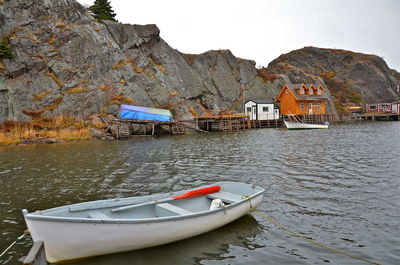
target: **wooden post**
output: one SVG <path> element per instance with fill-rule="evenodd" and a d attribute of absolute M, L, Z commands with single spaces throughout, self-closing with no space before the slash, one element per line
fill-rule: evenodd
<path fill-rule="evenodd" d="M 45 252 L 44 248 L 43 241 L 36 241 L 38 242 L 34 242 L 34 244 L 26 257 L 23 263 L 25 265 L 46 265 L 48 264 L 46 259 Z"/>

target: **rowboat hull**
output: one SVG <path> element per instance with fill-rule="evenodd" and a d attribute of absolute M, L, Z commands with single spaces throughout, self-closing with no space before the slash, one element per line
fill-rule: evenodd
<path fill-rule="evenodd" d="M 285 125 L 286 125 L 287 129 L 292 130 L 296 130 L 313 129 L 327 129 L 329 128 L 329 124 L 309 124 L 305 123 L 295 122 L 284 121 Z"/>
<path fill-rule="evenodd" d="M 46 257 L 48 261 L 53 263 L 87 257 L 146 248 L 164 244 L 188 238 L 207 232 L 225 225 L 241 217 L 250 212 L 252 207 L 256 207 L 261 203 L 262 197 L 262 191 L 239 202 L 227 205 L 224 209 L 219 209 L 211 211 L 203 211 L 187 215 L 179 216 L 172 216 L 165 218 L 129 219 L 95 219 L 77 220 L 81 218 L 42 217 L 39 215 L 24 213 L 26 222 L 34 241 L 43 241 L 45 247 Z"/>

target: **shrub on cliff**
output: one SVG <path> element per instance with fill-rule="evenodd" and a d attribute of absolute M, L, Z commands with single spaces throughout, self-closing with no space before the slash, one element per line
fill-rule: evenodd
<path fill-rule="evenodd" d="M 116 15 L 111 6 L 110 2 L 107 0 L 96 0 L 93 5 L 89 8 L 93 13 L 95 18 L 100 22 L 104 20 L 108 20 L 116 22 L 117 21 L 115 18 Z"/>
<path fill-rule="evenodd" d="M 3 36 L 1 41 L 0 42 L 0 59 L 8 59 L 12 58 L 13 54 L 11 47 L 8 45 L 8 41 L 6 37 L 4 36 Z"/>

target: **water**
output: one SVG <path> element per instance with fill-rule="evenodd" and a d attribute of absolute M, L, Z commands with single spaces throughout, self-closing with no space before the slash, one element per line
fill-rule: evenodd
<path fill-rule="evenodd" d="M 170 137 L 139 138 L 125 141 L 101 141 L 0 148 L 0 252 L 24 232 L 25 226 L 21 212 L 22 207 L 31 211 L 84 201 L 159 193 L 188 188 L 223 180 L 254 183 L 267 189 L 260 210 L 287 227 L 313 239 L 343 251 L 384 264 L 400 264 L 400 141 L 400 122 L 371 122 L 348 125 L 339 125 L 327 130 L 289 131 L 278 129 L 262 129 L 236 133 L 212 133 Z M 253 213 L 215 231 L 193 238 L 159 247 L 92 258 L 72 264 L 78 265 L 153 264 L 364 264 L 359 261 L 319 248 L 299 238 L 294 237 Z M 32 245 L 31 239 L 27 237 L 18 243 L 0 260 L 0 264 L 19 264 Z"/>

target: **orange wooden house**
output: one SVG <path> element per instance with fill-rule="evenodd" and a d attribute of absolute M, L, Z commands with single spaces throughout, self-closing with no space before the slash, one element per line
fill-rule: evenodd
<path fill-rule="evenodd" d="M 304 84 L 286 84 L 282 89 L 276 99 L 277 102 L 280 102 L 280 111 L 282 115 L 289 114 L 303 115 L 306 114 L 326 114 L 326 102 L 329 98 L 324 92 L 324 88 L 322 85 Z"/>

